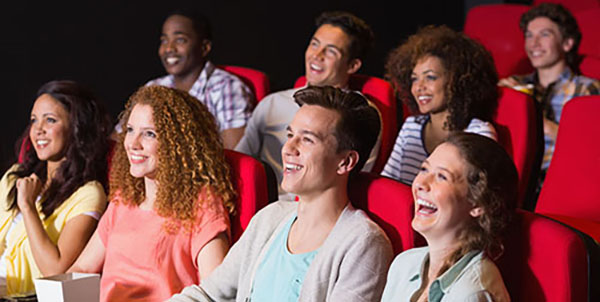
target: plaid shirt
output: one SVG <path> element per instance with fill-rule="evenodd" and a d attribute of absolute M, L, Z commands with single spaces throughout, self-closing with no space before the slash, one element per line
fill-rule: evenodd
<path fill-rule="evenodd" d="M 232 128 L 244 127 L 250 117 L 254 101 L 254 97 L 250 89 L 240 80 L 235 76 L 223 70 L 217 68 L 208 60 L 198 78 L 194 83 L 188 93 L 196 98 L 206 106 L 209 111 L 216 119 L 217 125 L 220 131 Z M 175 88 L 174 78 L 171 74 L 163 77 L 149 81 L 145 86 L 158 85 Z"/>
<path fill-rule="evenodd" d="M 533 94 L 533 98 L 542 104 L 544 111 L 544 117 L 559 123 L 563 108 L 566 102 L 573 98 L 578 96 L 595 95 L 600 94 L 600 81 L 580 75 L 576 75 L 567 67 L 556 81 L 551 84 L 545 89 L 537 82 L 537 75 L 534 73 L 522 76 L 511 76 L 522 85 L 527 84 L 534 84 L 535 86 Z M 542 169 L 546 170 L 549 166 L 554 149 L 555 141 L 549 137 L 545 135 L 545 151 L 542 165 Z"/>

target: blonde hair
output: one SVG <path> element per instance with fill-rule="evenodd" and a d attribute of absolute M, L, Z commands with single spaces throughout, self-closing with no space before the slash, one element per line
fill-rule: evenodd
<path fill-rule="evenodd" d="M 199 209 L 211 204 L 210 201 L 220 201 L 233 214 L 236 194 L 230 179 L 229 167 L 225 159 L 223 148 L 214 118 L 204 105 L 186 92 L 161 86 L 149 86 L 138 89 L 129 99 L 120 119 L 121 125 L 126 124 L 134 106 L 138 104 L 149 105 L 153 111 L 152 116 L 157 134 L 158 146 L 158 164 L 156 178 L 158 184 L 155 209 L 160 216 L 170 218 L 171 228 L 177 228 L 182 225 L 189 229 L 193 226 Z M 130 165 L 123 143 L 126 131 L 119 135 L 110 172 L 110 193 L 109 197 L 112 201 L 132 205 L 139 205 L 145 199 L 144 178 L 135 178 L 129 173 Z M 201 195 L 208 198 L 197 198 Z"/>

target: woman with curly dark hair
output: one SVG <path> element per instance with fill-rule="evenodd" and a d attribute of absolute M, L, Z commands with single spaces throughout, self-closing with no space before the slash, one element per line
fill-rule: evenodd
<path fill-rule="evenodd" d="M 70 271 L 102 273 L 100 289 L 101 301 L 125 301 L 133 299 L 148 301 L 163 301 L 186 286 L 197 283 L 221 262 L 229 247 L 229 213 L 233 211 L 235 195 L 218 130 L 213 117 L 204 105 L 185 92 L 161 86 L 149 86 L 141 88 L 131 96 L 122 115 L 121 122 L 125 130 L 119 136 L 119 142 L 116 148 L 110 175 L 110 204 L 91 240 Z"/>
<path fill-rule="evenodd" d="M 497 106 L 498 93 L 496 85 L 498 78 L 492 58 L 482 45 L 462 34 L 454 31 L 445 26 L 429 26 L 420 30 L 414 35 L 410 36 L 406 42 L 391 52 L 386 63 L 387 77 L 393 84 L 399 98 L 405 102 L 414 115 L 407 118 L 400 131 L 394 147 L 382 174 L 410 185 L 419 170 L 422 161 L 453 131 L 462 131 L 476 133 L 496 139 L 495 129 L 490 122 Z"/>
<path fill-rule="evenodd" d="M 499 271 L 492 260 L 500 256 L 503 251 L 502 238 L 512 216 L 517 195 L 517 171 L 511 159 L 501 146 L 491 139 L 472 133 L 456 132 L 440 145 L 423 163 L 420 171 L 412 185 L 413 196 L 415 201 L 415 214 L 411 226 L 426 239 L 429 246 L 407 250 L 396 257 L 388 273 L 388 278 L 382 301 L 511 301 Z"/>
<path fill-rule="evenodd" d="M 110 127 L 108 117 L 92 93 L 86 88 L 72 81 L 52 81 L 43 85 L 39 90 L 31 112 L 30 122 L 19 142 L 22 147 L 21 163 L 13 165 L 0 181 L 0 278 L 2 285 L 2 296 L 26 295 L 35 292 L 33 279 L 66 272 L 81 252 L 96 227 L 98 220 L 106 207 L 108 134 Z"/>

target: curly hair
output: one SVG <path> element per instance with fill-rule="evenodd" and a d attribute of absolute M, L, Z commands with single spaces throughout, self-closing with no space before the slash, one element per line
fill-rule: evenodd
<path fill-rule="evenodd" d="M 512 218 L 515 209 L 518 190 L 518 176 L 516 168 L 512 160 L 508 154 L 498 143 L 491 139 L 477 134 L 461 132 L 454 132 L 445 141 L 458 149 L 461 156 L 467 165 L 467 177 L 468 187 L 467 200 L 472 206 L 483 208 L 483 213 L 470 221 L 467 227 L 463 229 L 459 235 L 460 246 L 451 254 L 438 274 L 440 275 L 469 251 L 476 250 L 482 250 L 488 256 L 494 259 L 500 256 L 503 252 L 502 237 Z"/>
<path fill-rule="evenodd" d="M 66 110 L 69 116 L 68 136 L 65 153 L 65 160 L 61 163 L 51 181 L 49 186 L 42 194 L 41 211 L 46 218 L 80 187 L 90 181 L 99 181 L 107 192 L 107 156 L 110 146 L 108 136 L 111 130 L 110 118 L 102 105 L 93 94 L 90 89 L 73 81 L 63 80 L 49 81 L 41 86 L 36 95 L 36 100 L 42 95 L 47 94 L 60 103 Z M 38 158 L 35 149 L 31 147 L 30 133 L 31 125 L 29 125 L 17 142 L 18 146 L 22 148 L 23 160 L 18 169 L 10 174 L 19 178 L 28 176 L 35 173 L 44 184 L 47 180 L 47 162 Z M 16 185 L 9 192 L 9 199 L 13 199 L 8 209 L 17 209 Z"/>
<path fill-rule="evenodd" d="M 176 229 L 181 225 L 190 230 L 194 225 L 197 218 L 198 210 L 205 206 L 215 204 L 209 201 L 222 201 L 231 214 L 234 210 L 234 202 L 236 194 L 230 179 L 229 168 L 224 155 L 224 151 L 214 118 L 204 105 L 186 92 L 161 86 L 140 87 L 129 99 L 120 119 L 122 125 L 126 124 L 133 108 L 138 104 L 149 105 L 153 110 L 152 116 L 157 134 L 158 146 L 158 162 L 156 180 L 158 184 L 155 209 L 159 215 L 168 219 Z M 139 205 L 145 199 L 144 178 L 135 178 L 129 173 L 130 165 L 124 145 L 126 130 L 119 135 L 110 175 L 110 201 L 133 205 Z M 208 196 L 205 200 L 198 196 Z"/>
<path fill-rule="evenodd" d="M 581 59 L 578 53 L 578 49 L 581 41 L 582 35 L 575 18 L 564 6 L 556 3 L 547 3 L 542 3 L 530 9 L 522 15 L 519 24 L 521 31 L 525 34 L 527 31 L 528 24 L 533 20 L 539 17 L 545 17 L 549 19 L 557 25 L 563 39 L 573 39 L 573 47 L 564 55 L 568 66 L 576 73 L 580 73 L 579 64 Z"/>
<path fill-rule="evenodd" d="M 415 99 L 411 92 L 411 74 L 418 61 L 432 55 L 439 58 L 444 68 L 447 79 L 444 90 L 446 103 L 449 114 L 446 125 L 449 130 L 464 130 L 474 117 L 486 121 L 491 121 L 498 105 L 498 94 L 497 87 L 498 77 L 491 54 L 479 43 L 471 39 L 462 33 L 458 33 L 445 26 L 427 26 L 408 38 L 406 42 L 390 52 L 385 65 L 386 71 L 385 76 L 393 85 L 399 99 L 405 102 L 413 114 L 418 114 L 418 107 Z"/>

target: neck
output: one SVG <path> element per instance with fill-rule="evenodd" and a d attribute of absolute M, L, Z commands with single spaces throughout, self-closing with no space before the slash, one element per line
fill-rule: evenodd
<path fill-rule="evenodd" d="M 189 91 L 193 85 L 200 75 L 204 67 L 206 62 L 203 62 L 186 74 L 178 75 L 173 75 L 174 83 L 176 88 L 183 91 Z"/>
<path fill-rule="evenodd" d="M 54 176 L 56 172 L 62 163 L 65 159 L 64 158 L 58 161 L 47 161 L 47 175 L 46 182 L 49 183 Z"/>
<path fill-rule="evenodd" d="M 141 208 L 145 210 L 149 210 L 153 209 L 156 198 L 157 186 L 156 181 L 148 178 L 144 176 L 144 181 L 145 197 L 144 201 L 139 205 L 140 207 Z"/>
<path fill-rule="evenodd" d="M 328 233 L 334 226 L 342 212 L 349 202 L 346 186 L 332 187 L 323 192 L 320 192 L 317 196 L 303 195 L 299 197 L 298 213 L 296 223 L 298 227 L 309 229 L 325 229 Z"/>
<path fill-rule="evenodd" d="M 552 83 L 556 81 L 564 71 L 567 66 L 565 61 L 563 59 L 550 67 L 542 68 L 537 68 L 537 75 L 539 83 L 542 87 L 546 88 Z"/>
<path fill-rule="evenodd" d="M 449 115 L 448 109 L 438 113 L 434 113 L 430 114 L 430 119 L 432 126 L 436 129 L 441 129 L 448 130 L 444 128 L 444 124 L 445 124 Z"/>
<path fill-rule="evenodd" d="M 440 269 L 443 265 L 446 260 L 458 246 L 458 242 L 437 242 L 437 244 L 434 244 L 430 241 L 428 241 L 429 251 L 429 269 L 427 273 L 430 281 L 432 281 L 436 278 L 438 273 Z"/>

